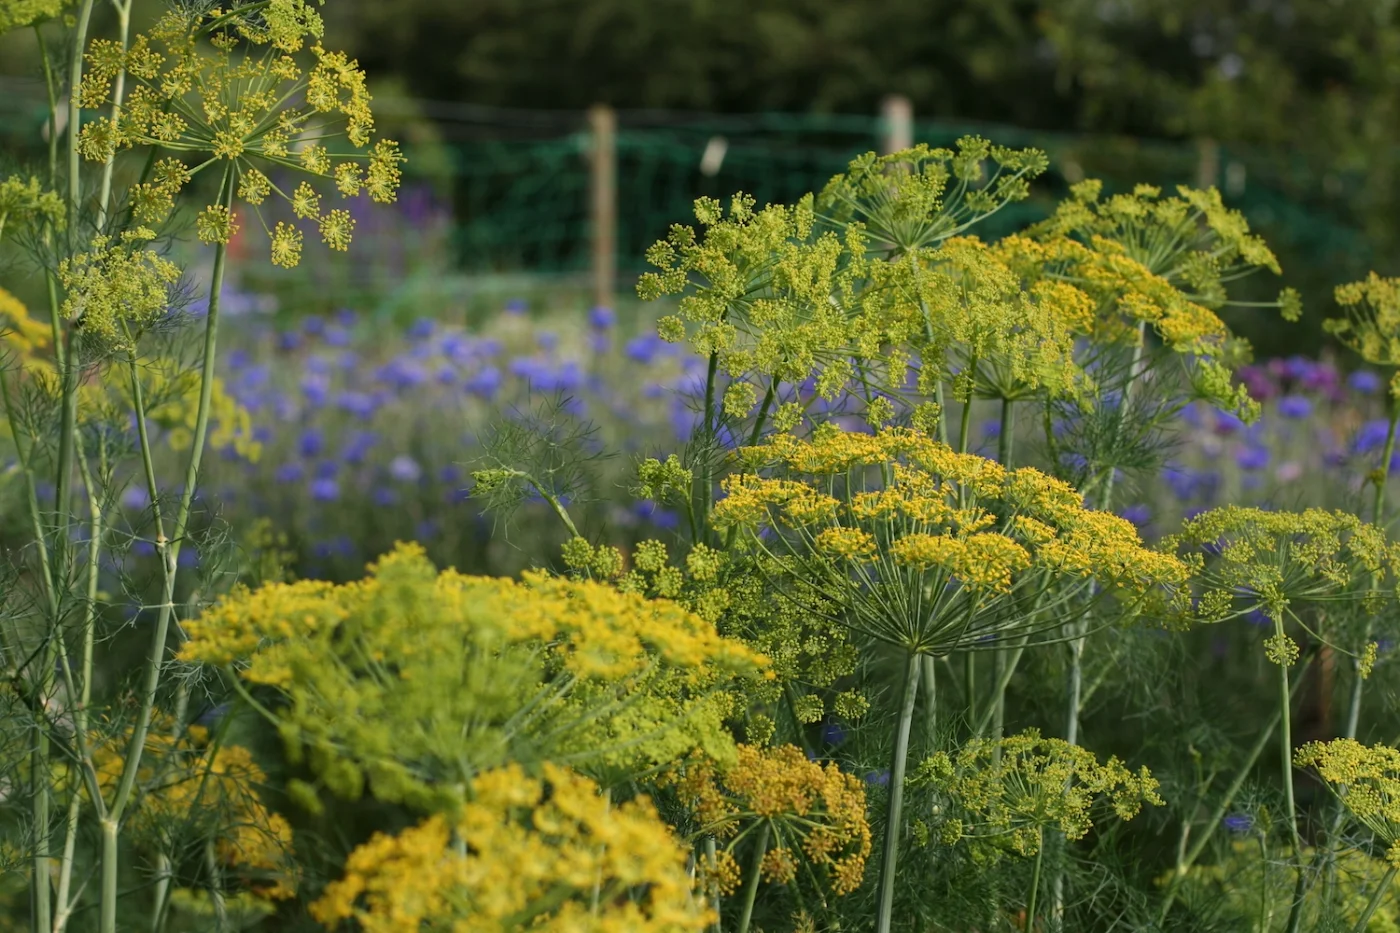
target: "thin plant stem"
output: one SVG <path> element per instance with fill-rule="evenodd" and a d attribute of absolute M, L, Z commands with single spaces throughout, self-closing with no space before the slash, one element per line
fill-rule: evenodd
<path fill-rule="evenodd" d="M 1370 920 L 1377 910 L 1389 889 L 1396 875 L 1400 870 L 1400 866 L 1392 866 L 1382 878 L 1376 890 L 1353 929 L 1353 933 L 1365 933 L 1369 925 Z"/>
<path fill-rule="evenodd" d="M 751 923 L 758 888 L 761 881 L 762 862 L 766 854 L 770 831 L 770 824 L 765 820 L 759 832 L 749 877 L 747 881 L 737 933 L 747 933 Z"/>
<path fill-rule="evenodd" d="M 1276 709 L 1269 722 L 1260 733 L 1196 840 L 1179 861 L 1169 881 L 1158 917 L 1159 925 L 1164 923 L 1177 894 L 1181 882 L 1209 843 L 1233 802 L 1270 740 L 1282 717 L 1282 711 Z M 1290 702 L 1301 686 L 1309 659 L 1289 690 Z"/>
<path fill-rule="evenodd" d="M 993 687 L 991 735 L 993 741 L 999 741 L 1004 734 L 1005 714 L 1005 690 L 1010 678 L 1004 676 L 1009 663 L 1008 650 L 1004 645 L 999 644 L 994 653 L 993 664 Z M 1012 469 L 1012 462 L 1015 422 L 1014 402 L 1010 399 L 1002 399 L 998 447 L 998 461 L 1007 470 Z M 998 745 L 997 754 L 999 759 L 1000 749 Z"/>
<path fill-rule="evenodd" d="M 709 866 L 713 869 L 717 864 L 717 844 L 714 835 L 706 835 L 704 843 L 705 851 Z M 714 890 L 712 907 L 715 917 L 713 929 L 715 933 L 719 933 L 721 926 L 721 913 L 722 903 L 720 894 L 717 887 Z"/>
<path fill-rule="evenodd" d="M 926 733 L 928 746 L 931 750 L 937 746 L 938 736 L 937 729 L 938 725 L 937 716 L 937 682 L 936 678 L 937 664 L 936 659 L 930 655 L 922 655 L 921 660 L 921 684 L 925 695 L 926 711 Z"/>
<path fill-rule="evenodd" d="M 1038 903 L 1038 898 L 1045 845 L 1043 828 L 1039 832 L 1039 843 L 1033 865 L 1032 876 L 1027 902 L 1027 909 L 1023 930 L 1028 933 L 1033 930 Z"/>
<path fill-rule="evenodd" d="M 910 734 L 917 694 L 920 671 L 920 655 L 910 650 L 905 665 L 902 699 L 889 778 L 889 794 L 877 908 L 876 933 L 890 933 L 892 926 L 899 847 L 901 841 L 903 792 Z"/>
<path fill-rule="evenodd" d="M 97 203 L 96 229 L 102 233 L 108 218 L 113 174 L 116 154 L 114 149 L 108 156 L 103 165 Z M 116 11 L 120 46 L 124 55 L 128 49 L 130 24 L 131 0 L 114 0 L 113 5 Z M 113 81 L 111 118 L 114 123 L 120 121 L 124 97 L 125 80 L 128 73 L 123 65 L 118 70 Z"/>
<path fill-rule="evenodd" d="M 226 245 L 217 243 L 206 319 L 199 401 L 183 491 L 174 520 L 170 540 L 160 535 L 156 543 L 163 563 L 163 598 L 159 609 L 146 663 L 139 709 L 125 756 L 121 776 L 107 820 L 103 821 L 102 889 L 99 933 L 116 933 L 117 879 L 117 827 L 133 792 L 160 683 L 171 619 L 174 614 L 174 594 L 179 552 L 188 523 L 201 461 L 207 436 L 215 367 L 221 293 L 226 262 Z M 230 206 L 234 188 L 231 172 L 226 170 L 220 193 L 220 201 L 226 208 Z M 153 479 L 149 449 L 142 423 L 143 451 L 149 481 Z M 144 412 L 138 412 L 138 423 L 144 421 Z"/>
<path fill-rule="evenodd" d="M 1296 931 L 1301 920 L 1302 892 L 1305 870 L 1301 862 L 1302 846 L 1298 823 L 1293 775 L 1291 717 L 1292 694 L 1287 664 L 1279 664 L 1279 694 L 1281 745 L 1281 765 L 1285 796 L 1284 806 L 1296 877 L 1295 891 L 1287 929 L 1291 932 Z M 1278 615 L 1274 621 L 1275 637 L 1281 641 L 1285 638 L 1283 631 L 1282 616 Z"/>
<path fill-rule="evenodd" d="M 708 534 L 708 518 L 713 482 L 711 470 L 712 446 L 717 435 L 714 424 L 715 408 L 715 396 L 718 361 L 718 351 L 712 351 L 708 360 L 703 413 L 703 436 L 702 463 L 693 493 L 694 499 L 693 511 L 696 516 L 696 542 L 700 543 Z"/>

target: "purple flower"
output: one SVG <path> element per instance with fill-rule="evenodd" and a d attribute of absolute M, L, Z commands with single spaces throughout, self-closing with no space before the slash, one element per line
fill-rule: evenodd
<path fill-rule="evenodd" d="M 655 359 L 658 353 L 662 352 L 667 345 L 657 334 L 643 334 L 628 341 L 623 350 L 630 360 L 645 365 L 651 364 Z"/>
<path fill-rule="evenodd" d="M 846 733 L 843 727 L 837 722 L 829 721 L 823 725 L 821 736 L 824 742 L 830 745 L 838 745 L 845 741 L 846 737 Z"/>
<path fill-rule="evenodd" d="M 324 332 L 326 325 L 324 317 L 317 315 L 308 315 L 302 319 L 302 331 L 309 336 L 318 336 Z"/>
<path fill-rule="evenodd" d="M 887 786 L 890 781 L 890 772 L 887 770 L 881 770 L 867 773 L 864 778 L 867 784 L 879 786 Z"/>
<path fill-rule="evenodd" d="M 1270 460 L 1270 452 L 1267 448 L 1256 445 L 1248 445 L 1236 453 L 1234 460 L 1238 467 L 1247 471 L 1253 471 L 1265 469 L 1268 465 Z"/>
<path fill-rule="evenodd" d="M 479 395 L 489 400 L 494 398 L 500 388 L 502 380 L 501 370 L 494 366 L 487 366 L 467 379 L 464 386 L 467 391 L 473 394 Z"/>
<path fill-rule="evenodd" d="M 378 369 L 375 376 L 378 381 L 386 383 L 399 390 L 417 387 L 427 381 L 428 373 L 421 363 L 413 359 L 400 357 L 393 360 Z"/>
<path fill-rule="evenodd" d="M 354 391 L 345 391 L 338 394 L 335 401 L 339 409 L 362 419 L 369 419 L 379 407 L 379 402 L 376 397 L 364 392 Z"/>
<path fill-rule="evenodd" d="M 286 331 L 279 334 L 278 343 L 279 349 L 286 351 L 293 351 L 297 349 L 301 346 L 302 340 L 301 334 L 295 331 Z"/>
<path fill-rule="evenodd" d="M 323 337 L 326 344 L 335 347 L 345 347 L 350 345 L 352 341 L 352 337 L 350 332 L 345 326 L 339 325 L 326 327 Z"/>
<path fill-rule="evenodd" d="M 1253 819 L 1249 815 L 1243 814 L 1231 814 L 1223 818 L 1222 822 L 1226 829 L 1235 833 L 1245 833 L 1250 831 L 1253 826 Z"/>
<path fill-rule="evenodd" d="M 354 327 L 358 320 L 358 313 L 352 309 L 344 308 L 336 310 L 335 317 L 336 323 L 343 328 L 349 329 Z"/>
<path fill-rule="evenodd" d="M 385 486 L 377 486 L 371 490 L 371 500 L 376 506 L 385 507 L 389 507 L 395 505 L 399 500 L 399 494 L 395 489 Z"/>
<path fill-rule="evenodd" d="M 541 331 L 536 336 L 536 342 L 538 347 L 545 352 L 550 352 L 557 348 L 558 344 L 558 335 L 551 331 Z"/>
<path fill-rule="evenodd" d="M 1358 453 L 1368 453 L 1384 449 L 1389 429 L 1389 422 L 1385 419 L 1374 419 L 1364 423 L 1356 434 L 1353 443 L 1353 449 Z"/>
<path fill-rule="evenodd" d="M 143 510 L 150 505 L 149 493 L 144 485 L 133 484 L 124 491 L 121 497 L 121 503 L 124 508 L 135 510 Z"/>
<path fill-rule="evenodd" d="M 1313 402 L 1305 396 L 1291 394 L 1281 397 L 1278 403 L 1278 411 L 1281 416 L 1291 419 L 1304 419 L 1309 417 L 1313 410 Z"/>
<path fill-rule="evenodd" d="M 1216 410 L 1214 429 L 1218 434 L 1230 434 L 1242 430 L 1245 426 L 1244 422 L 1232 412 Z"/>
<path fill-rule="evenodd" d="M 342 451 L 342 459 L 349 464 L 361 464 L 378 441 L 378 435 L 372 431 L 360 430 L 354 432 Z"/>
<path fill-rule="evenodd" d="M 418 462 L 408 455 L 397 455 L 391 462 L 389 466 L 389 473 L 396 480 L 409 483 L 416 482 L 421 478 L 422 469 Z"/>
<path fill-rule="evenodd" d="M 319 478 L 311 482 L 309 486 L 309 493 L 314 500 L 322 502 L 332 502 L 337 500 L 341 494 L 339 484 L 334 478 Z"/>
<path fill-rule="evenodd" d="M 507 314 L 517 315 L 525 313 L 527 309 L 527 304 L 524 299 L 515 298 L 507 301 L 504 309 Z"/>
<path fill-rule="evenodd" d="M 301 463 L 293 461 L 281 465 L 274 472 L 274 479 L 280 483 L 288 483 L 299 482 L 305 477 L 305 471 L 304 467 Z"/>
<path fill-rule="evenodd" d="M 444 363 L 438 367 L 435 376 L 436 380 L 441 384 L 446 385 L 454 385 L 458 378 L 458 373 L 455 367 L 450 364 Z"/>
<path fill-rule="evenodd" d="M 329 395 L 330 383 L 329 377 L 309 372 L 301 381 L 301 386 L 304 397 L 311 406 L 318 408 L 325 404 Z"/>
<path fill-rule="evenodd" d="M 225 359 L 228 366 L 235 371 L 247 366 L 251 358 L 248 352 L 241 348 L 235 348 L 226 355 Z"/>
<path fill-rule="evenodd" d="M 305 458 L 313 458 L 319 456 L 324 448 L 324 435 L 320 428 L 311 426 L 303 430 L 299 438 L 298 449 L 301 456 Z"/>
<path fill-rule="evenodd" d="M 589 314 L 589 322 L 591 327 L 598 330 L 606 330 L 611 328 L 617 319 L 612 308 L 604 305 L 598 305 L 591 308 Z"/>
<path fill-rule="evenodd" d="M 435 322 L 429 318 L 419 318 L 407 329 L 407 336 L 412 340 L 423 340 L 432 336 L 435 328 Z"/>
<path fill-rule="evenodd" d="M 1151 519 L 1151 512 L 1147 505 L 1141 504 L 1126 506 L 1120 514 L 1124 518 L 1136 526 L 1140 528 L 1146 525 Z"/>
<path fill-rule="evenodd" d="M 430 540 L 438 535 L 439 527 L 437 522 L 431 519 L 426 519 L 417 523 L 415 527 L 415 539 L 422 541 Z"/>
<path fill-rule="evenodd" d="M 1357 370 L 1348 377 L 1347 384 L 1352 390 L 1365 395 L 1372 395 L 1380 391 L 1382 384 L 1381 376 L 1370 370 Z"/>

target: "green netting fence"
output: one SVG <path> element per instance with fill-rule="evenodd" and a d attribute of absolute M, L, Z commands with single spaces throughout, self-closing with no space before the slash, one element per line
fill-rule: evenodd
<path fill-rule="evenodd" d="M 390 108 L 386 121 L 427 131 L 407 133 L 408 181 L 430 186 L 448 219 L 447 246 L 452 264 L 464 272 L 583 273 L 591 265 L 590 160 L 592 140 L 585 112 L 511 110 L 459 104 L 411 102 Z M 675 222 L 690 220 L 695 197 L 746 191 L 762 203 L 791 201 L 822 186 L 855 156 L 878 147 L 887 127 L 880 116 L 801 114 L 714 115 L 622 110 L 616 116 L 616 257 L 622 274 L 641 268 L 643 251 Z M 1001 213 L 983 229 L 990 236 L 1043 216 L 1072 181 L 1082 177 L 1101 177 L 1111 191 L 1137 184 L 1216 183 L 1282 253 L 1308 256 L 1310 263 L 1357 270 L 1371 262 L 1369 243 L 1344 211 L 1346 179 L 1328 178 L 1325 187 L 1307 166 L 1286 153 L 1245 151 L 1193 142 L 1157 141 L 1099 135 L 1036 132 L 1012 127 L 941 121 L 915 121 L 913 140 L 947 146 L 973 133 L 1007 146 L 1043 148 L 1051 157 L 1052 171 L 1033 186 L 1033 198 Z M 42 153 L 43 105 L 36 88 L 11 81 L 0 87 L 0 151 L 37 157 Z M 391 225 L 381 235 L 395 236 Z"/>

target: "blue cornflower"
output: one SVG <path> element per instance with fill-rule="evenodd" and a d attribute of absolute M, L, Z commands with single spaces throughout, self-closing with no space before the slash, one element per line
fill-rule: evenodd
<path fill-rule="evenodd" d="M 308 372 L 319 375 L 326 375 L 330 374 L 333 368 L 332 361 L 322 354 L 317 353 L 308 356 L 303 362 L 304 367 Z"/>
<path fill-rule="evenodd" d="M 558 344 L 558 335 L 551 331 L 541 331 L 536 336 L 536 342 L 538 347 L 546 352 L 550 352 L 557 348 Z"/>
<path fill-rule="evenodd" d="M 591 308 L 589 314 L 589 322 L 592 327 L 598 330 L 606 330 L 612 327 L 616 320 L 615 312 L 610 306 L 598 305 Z"/>
<path fill-rule="evenodd" d="M 395 489 L 385 486 L 376 486 L 371 491 L 371 500 L 376 506 L 385 507 L 389 507 L 395 505 L 399 500 L 399 494 Z"/>
<path fill-rule="evenodd" d="M 455 484 L 463 481 L 463 473 L 461 469 L 455 465 L 449 464 L 442 467 L 438 470 L 438 480 L 447 484 Z"/>
<path fill-rule="evenodd" d="M 274 472 L 274 479 L 280 483 L 288 483 L 299 482 L 305 477 L 305 471 L 304 467 L 301 463 L 293 461 L 280 465 Z"/>
<path fill-rule="evenodd" d="M 309 405 L 315 408 L 319 408 L 325 404 L 329 396 L 330 388 L 330 380 L 328 376 L 315 373 L 309 373 L 300 381 L 303 395 Z"/>
<path fill-rule="evenodd" d="M 186 546 L 181 548 L 177 558 L 177 566 L 182 569 L 192 569 L 198 566 L 199 562 L 199 553 L 194 547 Z"/>
<path fill-rule="evenodd" d="M 1374 419 L 1364 423 L 1355 435 L 1353 446 L 1356 452 L 1364 454 L 1384 449 L 1389 427 L 1387 419 Z"/>
<path fill-rule="evenodd" d="M 435 322 L 429 318 L 417 318 L 407 330 L 407 336 L 413 340 L 423 340 L 432 336 L 435 328 Z"/>
<path fill-rule="evenodd" d="M 1218 410 L 1214 411 L 1215 419 L 1214 427 L 1217 433 L 1229 434 L 1242 430 L 1245 426 L 1244 422 L 1232 412 Z"/>
<path fill-rule="evenodd" d="M 1225 828 L 1235 833 L 1247 833 L 1252 829 L 1254 822 L 1252 817 L 1246 814 L 1232 814 L 1224 817 L 1222 821 Z"/>
<path fill-rule="evenodd" d="M 1271 457 L 1270 452 L 1267 448 L 1255 445 L 1248 445 L 1236 453 L 1234 460 L 1242 470 L 1253 471 L 1265 469 L 1268 465 Z"/>
<path fill-rule="evenodd" d="M 121 503 L 125 508 L 133 510 L 143 510 L 150 505 L 150 497 L 145 485 L 131 485 L 122 493 Z"/>
<path fill-rule="evenodd" d="M 984 422 L 981 427 L 982 436 L 986 439 L 990 440 L 999 438 L 1001 433 L 1001 423 L 997 420 L 989 420 Z"/>
<path fill-rule="evenodd" d="M 438 341 L 439 350 L 442 355 L 458 363 L 465 363 L 471 359 L 473 348 L 472 341 L 465 335 L 455 331 L 443 334 Z"/>
<path fill-rule="evenodd" d="M 515 298 L 507 301 L 504 309 L 507 314 L 517 315 L 525 313 L 527 309 L 527 303 L 524 299 Z"/>
<path fill-rule="evenodd" d="M 1137 504 L 1125 507 L 1120 514 L 1124 518 L 1136 526 L 1140 528 L 1150 522 L 1151 518 L 1151 510 L 1144 504 Z"/>
<path fill-rule="evenodd" d="M 417 523 L 415 527 L 415 539 L 422 541 L 430 540 L 438 535 L 439 528 L 439 524 L 435 521 L 431 519 L 426 519 Z"/>
<path fill-rule="evenodd" d="M 248 365 L 251 360 L 250 354 L 244 348 L 235 348 L 225 356 L 225 361 L 228 366 L 235 371 L 239 370 Z"/>
<path fill-rule="evenodd" d="M 869 772 L 865 775 L 864 779 L 867 784 L 879 786 L 887 786 L 890 781 L 890 772 L 887 770 Z"/>
<path fill-rule="evenodd" d="M 341 327 L 346 329 L 353 328 L 356 324 L 358 320 L 358 313 L 352 309 L 346 308 L 341 308 L 336 311 L 335 316 L 336 323 Z"/>
<path fill-rule="evenodd" d="M 1348 377 L 1347 384 L 1352 390 L 1364 395 L 1373 395 L 1380 391 L 1382 386 L 1382 378 L 1372 370 L 1357 370 Z"/>
<path fill-rule="evenodd" d="M 309 426 L 302 431 L 298 444 L 298 449 L 301 456 L 305 458 L 313 458 L 319 456 L 324 448 L 324 434 L 320 428 L 315 426 Z"/>
<path fill-rule="evenodd" d="M 829 721 L 823 724 L 821 735 L 823 741 L 830 745 L 838 745 L 845 741 L 847 735 L 845 729 L 838 723 L 833 721 Z"/>
<path fill-rule="evenodd" d="M 436 381 L 444 385 L 455 385 L 459 375 L 455 367 L 447 362 L 439 366 L 435 375 Z"/>
<path fill-rule="evenodd" d="M 224 715 L 226 715 L 231 707 L 229 703 L 222 703 L 211 707 L 203 712 L 197 717 L 196 722 L 200 725 L 211 728 L 217 725 Z"/>
<path fill-rule="evenodd" d="M 379 407 L 379 400 L 368 393 L 357 391 L 344 391 L 337 394 L 335 401 L 337 407 L 362 419 L 369 419 Z"/>
<path fill-rule="evenodd" d="M 324 502 L 334 502 L 340 497 L 340 485 L 334 478 L 320 478 L 312 481 L 309 485 L 309 492 L 313 500 Z"/>
<path fill-rule="evenodd" d="M 1291 419 L 1304 419 L 1309 417 L 1313 410 L 1313 402 L 1305 396 L 1297 395 L 1285 395 L 1278 402 L 1278 413 L 1283 417 Z"/>
<path fill-rule="evenodd" d="M 302 319 L 302 329 L 305 334 L 309 336 L 318 336 L 325 332 L 326 322 L 323 316 L 317 315 L 308 315 Z"/>
<path fill-rule="evenodd" d="M 411 358 L 399 357 L 380 367 L 376 372 L 376 380 L 386 383 L 399 390 L 417 387 L 427 381 L 428 373 L 421 363 Z"/>
<path fill-rule="evenodd" d="M 403 482 L 416 482 L 422 477 L 422 468 L 416 460 L 407 455 L 399 455 L 394 457 L 389 466 L 389 473 L 396 480 Z"/>
<path fill-rule="evenodd" d="M 651 364 L 655 359 L 658 353 L 662 352 L 666 346 L 665 342 L 655 334 L 648 333 L 641 335 L 630 340 L 625 344 L 624 351 L 627 357 L 635 362 L 645 365 Z"/>
<path fill-rule="evenodd" d="M 489 400 L 494 398 L 500 388 L 502 380 L 501 370 L 494 366 L 487 366 L 467 379 L 465 383 L 466 391 L 483 397 Z"/>
<path fill-rule="evenodd" d="M 378 436 L 374 431 L 360 430 L 353 433 L 343 449 L 342 458 L 345 462 L 354 465 L 364 462 L 369 453 L 378 442 Z"/>
<path fill-rule="evenodd" d="M 350 345 L 352 341 L 352 336 L 350 331 L 346 327 L 339 325 L 327 327 L 323 335 L 325 343 L 334 347 L 345 347 Z"/>
<path fill-rule="evenodd" d="M 144 557 L 155 555 L 156 549 L 153 542 L 143 539 L 138 539 L 133 542 L 131 550 L 133 554 Z"/>
<path fill-rule="evenodd" d="M 301 334 L 295 331 L 284 331 L 278 335 L 278 348 L 284 351 L 293 351 L 297 349 L 301 346 L 302 340 Z"/>

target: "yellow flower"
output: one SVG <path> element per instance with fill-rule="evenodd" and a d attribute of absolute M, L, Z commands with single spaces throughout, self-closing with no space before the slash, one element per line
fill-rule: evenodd
<path fill-rule="evenodd" d="M 693 895 L 686 867 L 687 854 L 645 796 L 612 805 L 593 782 L 558 765 L 544 764 L 540 778 L 531 777 L 516 764 L 483 773 L 472 781 L 469 803 L 455 822 L 437 815 L 392 837 L 381 832 L 349 854 L 343 878 L 330 884 L 309 911 L 326 929 L 338 929 L 344 920 L 352 920 L 367 933 L 394 933 L 417 928 L 523 930 L 557 933 L 585 929 L 656 933 L 698 933 L 714 922 L 714 915 Z"/>

